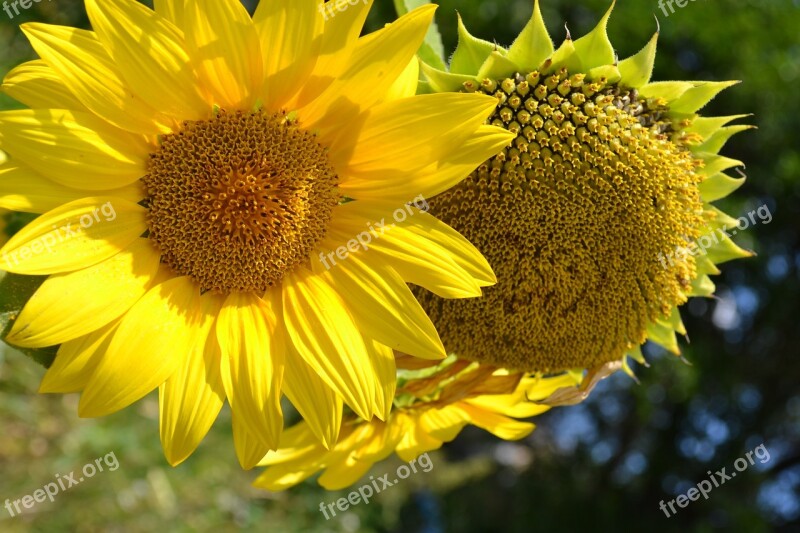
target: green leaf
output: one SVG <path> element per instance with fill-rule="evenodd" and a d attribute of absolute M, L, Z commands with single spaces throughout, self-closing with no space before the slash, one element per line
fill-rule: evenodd
<path fill-rule="evenodd" d="M 428 31 L 425 39 L 418 52 L 419 57 L 423 62 L 440 70 L 446 70 L 445 51 L 441 35 L 437 25 L 434 21 Z M 395 9 L 399 16 L 401 16 L 421 6 L 431 4 L 430 0 L 394 0 Z"/>
<path fill-rule="evenodd" d="M 33 294 L 47 278 L 47 276 L 30 276 L 8 273 L 0 271 L 0 339 L 5 340 L 15 320 L 24 306 Z M 9 345 L 32 358 L 38 363 L 46 367 L 51 365 L 56 354 L 58 347 L 50 347 L 39 349 L 21 348 L 9 344 Z"/>

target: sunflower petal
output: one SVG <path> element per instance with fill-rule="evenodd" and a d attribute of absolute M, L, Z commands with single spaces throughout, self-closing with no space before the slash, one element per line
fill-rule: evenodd
<path fill-rule="evenodd" d="M 0 251 L 0 268 L 9 272 L 32 275 L 65 273 L 92 266 L 115 255 L 132 244 L 147 228 L 146 209 L 136 204 L 118 198 L 104 197 L 93 197 L 74 201 L 42 215 L 26 226 L 10 239 Z"/>
<path fill-rule="evenodd" d="M 134 0 L 86 0 L 86 10 L 94 30 L 133 92 L 150 106 L 178 120 L 203 120 L 211 114 L 211 108 L 201 96 L 191 60 L 185 49 L 181 32 L 168 20 Z"/>
<path fill-rule="evenodd" d="M 261 0 L 253 17 L 260 39 L 260 48 L 264 50 L 263 61 L 263 72 L 265 77 L 264 100 L 266 109 L 274 112 L 280 110 L 306 81 L 312 72 L 321 48 L 324 23 L 321 3 L 315 0 L 296 0 L 289 2 L 278 0 Z"/>
<path fill-rule="evenodd" d="M 283 285 L 283 314 L 291 340 L 301 356 L 322 379 L 361 417 L 368 420 L 374 415 L 373 398 L 378 385 L 364 341 L 346 305 L 331 285 L 320 277 L 302 268 L 286 277 Z"/>
<path fill-rule="evenodd" d="M 246 425 L 250 434 L 261 441 L 270 450 L 278 447 L 283 421 L 280 399 L 286 349 L 282 331 L 278 326 L 276 315 L 281 310 L 273 304 L 272 300 L 263 300 L 251 292 L 239 293 L 234 292 L 227 297 L 217 320 L 216 331 L 222 358 L 222 379 L 231 409 L 241 423 Z"/>
<path fill-rule="evenodd" d="M 42 347 L 56 345 L 84 335 L 118 318 L 137 302 L 149 289 L 153 277 L 159 268 L 160 254 L 148 239 L 138 239 L 126 249 L 112 257 L 91 267 L 66 274 L 52 276 L 43 283 L 23 308 L 7 338 L 12 344 L 25 347 Z"/>
<path fill-rule="evenodd" d="M 250 427 L 248 423 L 243 421 L 234 413 L 232 416 L 232 428 L 235 448 L 240 465 L 243 469 L 248 470 L 254 468 L 265 455 L 269 452 L 271 448 L 269 444 L 264 443 L 263 439 L 255 436 L 249 429 Z"/>
<path fill-rule="evenodd" d="M 23 212 L 42 213 L 55 209 L 66 203 L 84 198 L 92 193 L 82 190 L 74 189 L 60 184 L 46 178 L 27 167 L 16 162 L 6 162 L 0 166 L 0 208 Z M 132 203 L 138 203 L 145 195 L 140 182 L 135 182 L 122 188 L 106 191 L 107 195 L 121 198 Z"/>
<path fill-rule="evenodd" d="M 188 3 L 185 15 L 187 48 L 195 63 L 200 80 L 210 93 L 210 103 L 226 109 L 250 110 L 260 95 L 264 78 L 261 47 L 258 34 L 248 13 L 239 0 L 198 0 Z M 280 50 L 269 49 L 269 56 L 280 56 Z M 291 4 L 314 3 L 305 0 Z"/>
<path fill-rule="evenodd" d="M 412 355 L 428 359 L 442 359 L 446 357 L 446 352 L 434 326 L 403 280 L 399 275 L 387 268 L 373 269 L 365 265 L 357 255 L 352 255 L 330 270 L 334 286 L 340 294 L 347 294 L 353 316 L 360 328 L 369 336 L 393 349 Z"/>
<path fill-rule="evenodd" d="M 54 70 L 41 60 L 34 60 L 22 64 L 11 70 L 3 80 L 2 91 L 9 96 L 31 108 L 42 108 L 65 109 L 80 111 L 86 111 L 85 107 L 70 91 Z"/>
<path fill-rule="evenodd" d="M 288 347 L 287 352 L 283 389 L 286 395 L 312 430 L 315 438 L 321 441 L 326 448 L 330 449 L 336 444 L 341 424 L 343 403 L 341 399 L 302 358 L 293 347 Z M 281 437 L 281 447 L 284 447 L 284 441 Z"/>
<path fill-rule="evenodd" d="M 105 120 L 121 129 L 147 135 L 170 132 L 169 119 L 160 115 L 152 108 L 140 100 L 128 89 L 127 84 L 119 75 L 111 58 L 93 32 L 68 27 L 34 23 L 20 26 L 36 51 L 59 76 L 69 91 L 87 108 Z"/>
<path fill-rule="evenodd" d="M 109 190 L 129 185 L 143 176 L 147 170 L 145 162 L 149 149 L 142 138 L 114 128 L 92 114 L 66 110 L 37 110 L 0 111 L 0 143 L 5 151 L 39 173 L 65 186 L 81 189 L 98 190 Z"/>
<path fill-rule="evenodd" d="M 188 276 L 172 279 L 153 288 L 130 309 L 123 318 L 103 358 L 86 386 L 79 403 L 79 414 L 83 417 L 99 417 L 115 412 L 135 402 L 165 382 L 182 365 L 192 346 L 195 332 L 199 325 L 198 309 L 200 296 L 199 288 Z"/>
<path fill-rule="evenodd" d="M 207 293 L 200 298 L 200 322 L 193 334 L 193 344 L 185 359 L 175 372 L 159 389 L 159 399 L 160 411 L 159 421 L 161 442 L 167 459 L 172 466 L 179 464 L 192 454 L 209 430 L 216 419 L 224 403 L 225 393 L 221 378 L 220 352 L 216 337 L 212 332 L 215 319 L 222 305 L 222 297 Z"/>
<path fill-rule="evenodd" d="M 103 357 L 121 320 L 117 320 L 85 336 L 63 343 L 60 347 L 53 363 L 48 369 L 43 378 L 39 388 L 39 393 L 71 393 L 83 390 Z"/>

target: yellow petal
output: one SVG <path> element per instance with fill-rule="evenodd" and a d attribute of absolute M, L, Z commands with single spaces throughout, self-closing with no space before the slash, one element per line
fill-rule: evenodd
<path fill-rule="evenodd" d="M 86 386 L 79 403 L 79 414 L 83 417 L 94 417 L 107 415 L 123 408 L 140 399 L 166 381 L 183 363 L 192 346 L 195 332 L 199 325 L 200 288 L 187 276 L 173 279 L 153 288 L 130 309 L 123 318 L 106 353 Z"/>
<path fill-rule="evenodd" d="M 4 150 L 44 176 L 68 187 L 98 191 L 119 188 L 134 182 L 146 173 L 146 159 L 150 150 L 143 138 L 117 129 L 89 113 L 65 110 L 15 110 L 0 112 L 0 143 Z"/>
<path fill-rule="evenodd" d="M 331 146 L 331 161 L 343 177 L 343 189 L 347 188 L 350 180 L 368 180 L 393 181 L 402 178 L 407 174 L 432 164 L 453 152 L 454 148 L 469 139 L 497 106 L 497 100 L 492 97 L 477 94 L 437 93 L 388 102 L 375 107 L 365 114 L 363 126 L 353 135 L 345 136 Z M 408 200 L 417 195 L 422 191 L 409 191 Z M 475 167 L 482 161 L 475 161 Z"/>
<path fill-rule="evenodd" d="M 244 470 L 249 470 L 256 466 L 259 462 L 271 449 L 270 445 L 265 443 L 261 438 L 255 436 L 250 430 L 250 425 L 242 420 L 234 413 L 232 416 L 232 428 L 234 440 L 234 444 L 240 465 Z"/>
<path fill-rule="evenodd" d="M 319 56 L 308 81 L 299 93 L 287 103 L 287 107 L 293 109 L 304 107 L 316 98 L 339 77 L 348 65 L 348 61 L 359 42 L 359 37 L 372 4 L 374 0 L 363 0 L 354 6 L 348 5 L 347 9 L 339 12 L 333 17 L 328 16 L 324 23 L 324 30 L 322 35 Z"/>
<path fill-rule="evenodd" d="M 465 412 L 468 417 L 471 424 L 482 428 L 500 438 L 506 440 L 518 440 L 525 437 L 532 432 L 535 427 L 533 423 L 521 422 L 499 414 L 481 409 L 464 402 L 458 402 L 457 407 Z"/>
<path fill-rule="evenodd" d="M 171 22 L 134 0 L 86 0 L 86 9 L 92 26 L 122 75 L 134 93 L 150 106 L 178 120 L 199 120 L 208 118 L 212 110 L 201 96 L 190 58 L 186 51 L 181 32 Z"/>
<path fill-rule="evenodd" d="M 359 460 L 353 456 L 349 455 L 339 461 L 332 463 L 318 479 L 318 483 L 327 490 L 341 490 L 353 484 L 366 474 L 372 466 L 373 462 Z"/>
<path fill-rule="evenodd" d="M 413 97 L 416 93 L 419 80 L 419 61 L 417 57 L 414 57 L 400 76 L 389 89 L 383 101 L 390 101 Z"/>
<path fill-rule="evenodd" d="M 349 60 L 349 64 L 325 91 L 306 106 L 298 111 L 298 116 L 305 127 L 332 130 L 340 129 L 340 124 L 347 122 L 382 99 L 404 70 L 421 45 L 431 23 L 436 6 L 427 5 L 410 12 L 380 31 L 370 39 L 362 39 Z"/>
<path fill-rule="evenodd" d="M 407 423 L 408 429 L 398 444 L 396 450 L 397 455 L 404 461 L 409 461 L 419 456 L 420 454 L 440 448 L 444 442 L 428 434 L 423 428 L 419 420 L 419 415 L 400 415 L 403 417 L 407 416 L 412 419 Z"/>
<path fill-rule="evenodd" d="M 341 424 L 343 403 L 341 399 L 302 358 L 292 345 L 287 350 L 287 355 L 284 378 L 283 389 L 286 395 L 314 433 L 315 438 L 319 439 L 326 448 L 332 448 L 337 441 Z M 281 437 L 281 448 L 286 445 Z"/>
<path fill-rule="evenodd" d="M 402 219 L 401 214 L 415 213 L 414 209 L 407 206 L 391 212 L 387 210 L 387 205 L 374 202 L 351 202 L 336 208 L 329 232 L 321 247 L 342 252 L 341 256 L 348 257 L 348 248 L 339 248 L 355 237 L 368 243 L 368 249 L 357 248 L 355 253 L 363 255 L 363 260 L 369 265 L 387 265 L 396 271 L 405 282 L 421 286 L 443 297 L 450 298 L 476 297 L 481 295 L 480 283 L 455 261 L 452 252 L 430 239 L 412 231 L 405 224 L 392 221 Z M 371 240 L 361 234 L 366 231 L 371 235 Z"/>
<path fill-rule="evenodd" d="M 102 262 L 87 268 L 66 274 L 55 275 L 46 280 L 25 305 L 8 336 L 8 340 L 14 345 L 26 347 L 42 347 L 56 345 L 87 334 L 116 319 L 134 305 L 148 290 L 159 266 L 160 254 L 148 239 L 137 239 L 125 250 Z"/>
<path fill-rule="evenodd" d="M 227 298 L 217 320 L 216 333 L 220 346 L 222 362 L 222 379 L 231 409 L 241 423 L 247 426 L 248 432 L 265 444 L 269 450 L 278 448 L 283 419 L 280 403 L 281 387 L 283 379 L 285 348 L 283 333 L 277 324 L 276 313 L 272 300 L 264 300 L 249 292 L 239 293 L 233 292 Z"/>
<path fill-rule="evenodd" d="M 363 339 L 345 304 L 329 282 L 303 268 L 299 268 L 286 277 L 283 284 L 283 314 L 291 340 L 301 356 L 320 376 L 360 417 L 369 420 L 373 415 L 373 401 L 378 385 Z"/>
<path fill-rule="evenodd" d="M 458 184 L 482 163 L 497 154 L 515 138 L 515 134 L 504 129 L 492 126 L 480 126 L 477 131 L 458 145 L 458 149 L 442 154 L 442 158 L 420 169 L 408 171 L 389 179 L 390 175 L 383 172 L 367 172 L 354 176 L 344 176 L 340 187 L 349 197 L 367 200 L 377 199 L 388 200 L 395 199 L 398 203 L 407 201 L 416 196 L 431 198 Z"/>
<path fill-rule="evenodd" d="M 201 82 L 209 94 L 209 102 L 228 110 L 250 110 L 260 95 L 264 77 L 263 72 L 261 46 L 257 32 L 249 15 L 240 0 L 196 0 L 187 4 L 185 15 L 187 49 L 194 61 Z M 271 47 L 269 55 L 277 55 L 278 51 Z M 295 0 L 292 4 L 303 4 Z"/>
<path fill-rule="evenodd" d="M 351 255 L 331 268 L 330 273 L 334 286 L 338 293 L 347 295 L 348 306 L 359 327 L 364 333 L 391 348 L 408 354 L 428 359 L 443 359 L 447 355 L 435 327 L 404 281 L 399 275 L 387 268 L 373 269 L 365 265 L 357 255 Z"/>
<path fill-rule="evenodd" d="M 78 111 L 86 111 L 85 107 L 70 91 L 54 70 L 41 60 L 35 60 L 21 64 L 9 72 L 3 81 L 2 91 L 13 98 L 31 108 L 43 108 L 66 109 Z"/>
<path fill-rule="evenodd" d="M 265 78 L 264 94 L 263 101 L 266 109 L 273 112 L 280 110 L 298 91 L 305 83 L 313 69 L 320 51 L 322 40 L 323 20 L 321 4 L 318 0 L 295 0 L 288 2 L 281 0 L 261 0 L 252 19 L 258 31 L 263 52 L 263 71 Z"/>
<path fill-rule="evenodd" d="M 0 251 L 0 268 L 9 272 L 32 275 L 65 273 L 92 266 L 111 257 L 130 246 L 147 228 L 146 209 L 129 201 L 111 197 L 92 197 L 71 202 L 40 216 L 13 236 Z"/>
<path fill-rule="evenodd" d="M 58 75 L 71 93 L 91 111 L 118 128 L 147 135 L 170 132 L 170 119 L 158 114 L 154 109 L 138 99 L 118 73 L 113 61 L 93 32 L 69 27 L 32 23 L 20 26 L 36 52 Z"/>
<path fill-rule="evenodd" d="M 154 0 L 154 11 L 171 22 L 178 28 L 183 30 L 185 25 L 185 0 Z"/>
<path fill-rule="evenodd" d="M 193 344 L 185 359 L 175 372 L 159 389 L 160 416 L 159 421 L 161 442 L 167 459 L 172 466 L 179 464 L 192 454 L 209 430 L 219 414 L 225 399 L 225 393 L 221 378 L 220 363 L 220 350 L 212 329 L 217 315 L 222 305 L 222 297 L 207 292 L 200 299 L 200 322 L 194 333 Z"/>
<path fill-rule="evenodd" d="M 470 421 L 466 413 L 452 405 L 441 408 L 432 408 L 425 411 L 421 414 L 419 422 L 422 428 L 426 433 L 439 440 L 446 442 L 452 441 L 458 434 Z"/>
<path fill-rule="evenodd" d="M 103 357 L 121 320 L 117 320 L 85 336 L 63 343 L 60 347 L 53 363 L 48 369 L 43 378 L 39 388 L 39 393 L 71 393 L 83 390 Z"/>
<path fill-rule="evenodd" d="M 67 203 L 84 198 L 92 193 L 83 190 L 75 189 L 60 184 L 46 178 L 27 167 L 17 162 L 6 162 L 0 166 L 0 208 L 23 212 L 38 213 L 44 213 Z M 122 188 L 107 191 L 107 195 L 121 198 L 132 203 L 136 203 L 145 197 L 141 182 L 137 181 Z"/>
<path fill-rule="evenodd" d="M 316 437 L 313 431 L 305 420 L 294 425 L 283 431 L 280 441 L 281 447 L 277 450 L 271 451 L 257 464 L 260 466 L 267 466 L 277 464 L 299 461 L 303 461 L 318 452 L 326 452 Z"/>
<path fill-rule="evenodd" d="M 377 387 L 375 392 L 373 408 L 376 417 L 384 421 L 388 420 L 391 412 L 396 389 L 396 367 L 393 349 L 379 342 L 369 339 L 365 339 L 367 350 L 375 373 L 377 377 Z"/>

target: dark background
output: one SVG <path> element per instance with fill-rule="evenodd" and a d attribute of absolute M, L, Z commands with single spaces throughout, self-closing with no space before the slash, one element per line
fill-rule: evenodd
<path fill-rule="evenodd" d="M 796 153 L 800 66 L 800 2 L 788 0 L 759 1 L 695 0 L 665 17 L 655 1 L 624 0 L 615 8 L 608 31 L 621 59 L 637 52 L 655 31 L 657 14 L 661 30 L 654 80 L 744 80 L 715 99 L 702 113 L 711 116 L 751 113 L 757 130 L 736 135 L 721 153 L 747 163 L 748 182 L 730 198 L 716 203 L 735 218 L 766 203 L 774 220 L 748 229 L 735 239 L 742 246 L 756 251 L 757 257 L 723 265 L 715 300 L 694 300 L 681 310 L 691 341 L 681 342 L 686 363 L 657 349 L 646 349 L 650 368 L 635 367 L 640 385 L 620 374 L 602 383 L 584 405 L 551 411 L 535 420 L 539 428 L 525 440 L 506 444 L 473 427 L 434 455 L 432 471 L 415 475 L 366 504 L 327 522 L 318 510 L 320 501 L 332 502 L 346 493 L 326 493 L 310 481 L 289 492 L 273 494 L 249 488 L 256 473 L 239 471 L 233 452 L 227 411 L 194 457 L 174 470 L 164 462 L 158 441 L 157 400 L 154 394 L 121 413 L 98 420 L 77 419 L 77 398 L 35 394 L 43 370 L 15 351 L 0 352 L 0 502 L 31 493 L 57 476 L 113 451 L 121 464 L 116 472 L 104 472 L 58 496 L 56 502 L 37 504 L 29 515 L 12 518 L 0 507 L 0 531 L 62 531 L 233 530 L 239 527 L 268 531 L 549 531 L 553 530 L 748 531 L 800 531 L 800 329 L 797 324 L 800 293 L 800 156 Z M 476 36 L 508 45 L 529 17 L 532 1 L 442 0 L 437 17 L 449 52 L 455 45 L 455 9 Z M 81 1 L 56 0 L 40 3 L 11 21 L 0 11 L 1 72 L 33 56 L 17 26 L 26 19 L 87 27 Z M 564 22 L 575 38 L 589 32 L 609 4 L 605 1 L 543 0 L 544 18 L 558 45 L 565 35 Z M 658 502 L 672 499 L 725 466 L 730 474 L 735 460 L 764 443 L 771 460 L 753 466 L 667 519 Z M 375 29 L 394 18 L 391 1 L 377 0 L 368 28 Z M 377 465 L 374 474 L 388 472 L 400 462 Z"/>

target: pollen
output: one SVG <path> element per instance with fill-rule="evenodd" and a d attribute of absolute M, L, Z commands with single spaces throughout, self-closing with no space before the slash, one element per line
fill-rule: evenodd
<path fill-rule="evenodd" d="M 696 274 L 695 259 L 689 253 L 668 262 L 677 248 L 684 248 L 700 234 L 703 223 L 697 163 L 672 127 L 663 102 L 642 100 L 635 91 L 561 70 L 547 75 L 535 72 L 506 79 L 464 84 L 467 91 L 477 91 L 497 97 L 498 105 L 489 122 L 518 134 L 514 141 L 458 185 L 429 201 L 431 213 L 458 230 L 482 251 L 497 274 L 498 284 L 485 289 L 482 299 L 445 300 L 418 289 L 416 293 L 440 333 L 447 350 L 474 361 L 533 372 L 592 367 L 619 358 L 646 340 L 648 324 L 669 314 L 674 306 L 683 303 Z"/>
<path fill-rule="evenodd" d="M 326 149 L 317 142 L 315 135 L 302 129 L 284 114 L 220 112 L 210 120 L 186 122 L 179 132 L 165 136 L 156 152 L 151 155 L 147 174 L 143 179 L 148 194 L 145 203 L 149 210 L 149 237 L 159 248 L 163 261 L 178 274 L 189 276 L 204 289 L 226 293 L 244 291 L 262 292 L 280 281 L 288 271 L 307 260 L 317 244 L 324 238 L 333 209 L 339 203 L 338 178 L 329 161 Z"/>

